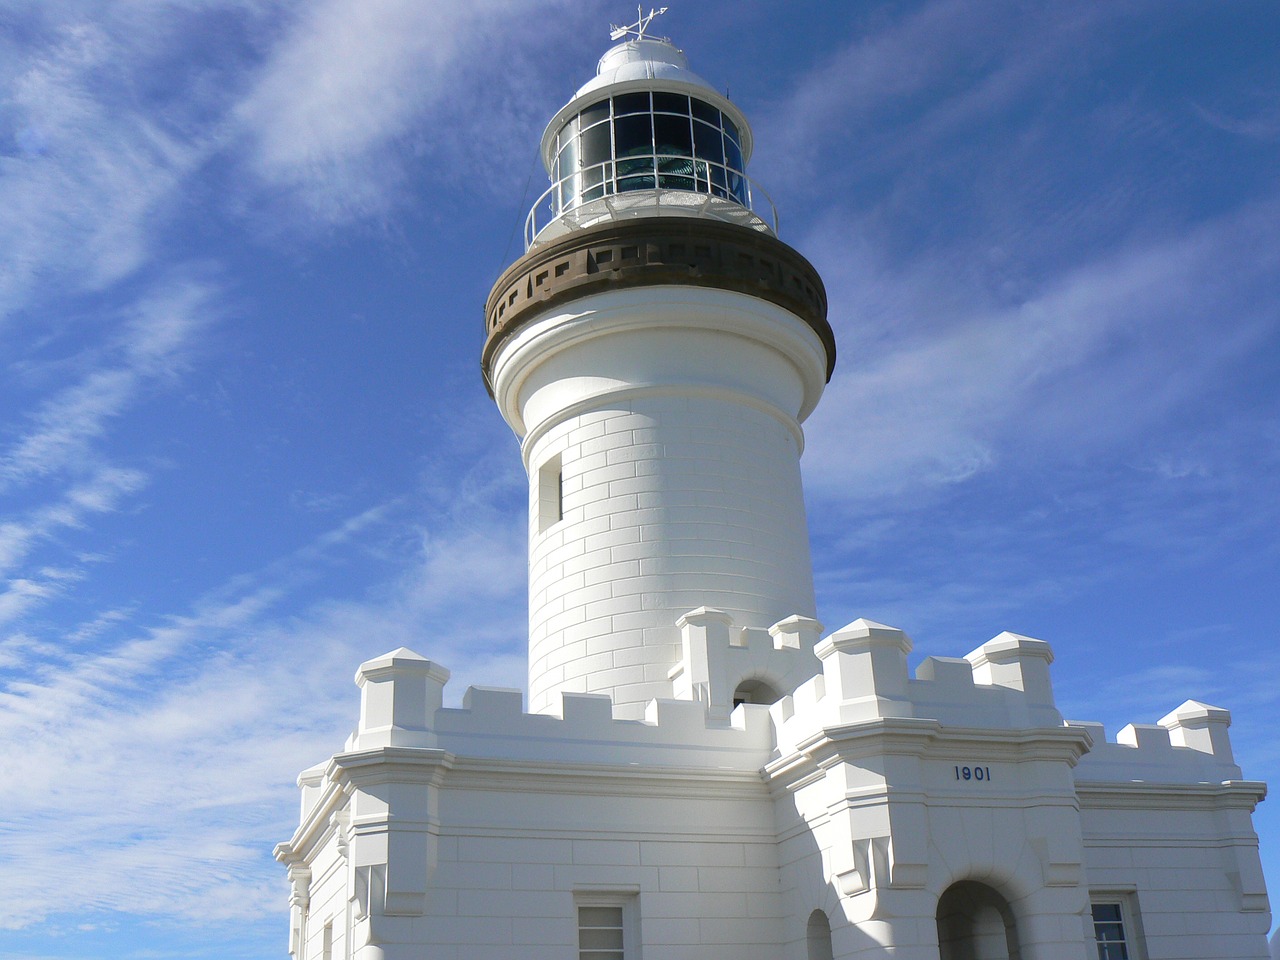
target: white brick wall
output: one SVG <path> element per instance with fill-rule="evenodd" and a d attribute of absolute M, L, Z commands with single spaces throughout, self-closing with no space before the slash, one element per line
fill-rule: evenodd
<path fill-rule="evenodd" d="M 538 477 L 538 465 L 558 455 L 564 470 L 564 520 L 540 534 L 534 522 L 530 529 L 530 706 L 535 711 L 551 710 L 568 681 L 581 690 L 613 693 L 620 716 L 639 716 L 648 699 L 672 696 L 666 673 L 674 665 L 679 636 L 674 623 L 681 614 L 702 605 L 723 609 L 740 625 L 766 627 L 791 614 L 813 615 L 814 600 L 797 449 L 793 433 L 775 417 L 745 404 L 715 398 L 641 397 L 587 414 L 592 423 L 580 428 L 581 416 L 571 417 L 546 434 L 530 451 L 530 476 Z M 588 650 L 576 641 L 585 635 L 596 640 Z M 531 510 L 536 512 L 539 491 L 531 489 Z"/>
<path fill-rule="evenodd" d="M 522 438 L 530 483 L 530 707 L 537 712 L 553 711 L 563 690 L 611 693 L 620 717 L 639 718 L 650 698 L 673 696 L 667 674 L 676 663 L 679 640 L 675 622 L 685 612 L 705 606 L 721 609 L 740 627 L 765 628 L 791 615 L 814 616 L 815 603 L 799 466 L 802 420 L 816 403 L 825 381 L 826 353 L 809 327 L 782 308 L 741 294 L 705 289 L 649 287 L 588 297 L 532 323 L 503 348 L 495 363 L 495 395 L 504 416 Z M 540 482 L 555 482 L 544 466 L 561 465 L 562 519 L 548 526 Z"/>

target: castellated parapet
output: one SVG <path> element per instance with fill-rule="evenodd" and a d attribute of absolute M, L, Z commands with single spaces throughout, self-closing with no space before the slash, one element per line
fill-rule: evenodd
<path fill-rule="evenodd" d="M 899 629 L 860 619 L 820 640 L 813 618 L 789 617 L 767 630 L 738 627 L 723 611 L 701 606 L 680 617 L 682 647 L 673 681 L 677 697 L 650 701 L 641 720 L 618 718 L 607 695 L 563 693 L 554 713 L 527 713 L 519 690 L 471 687 L 458 707 L 443 706 L 449 671 L 404 647 L 363 664 L 355 676 L 361 691 L 360 722 L 340 754 L 301 775 L 302 825 L 277 854 L 294 869 L 295 936 L 304 937 L 301 919 L 319 901 L 350 898 L 354 942 L 384 942 L 387 959 L 395 942 L 463 940 L 464 913 L 498 897 L 527 924 L 549 924 L 547 936 L 567 949 L 574 931 L 560 907 L 533 892 L 543 883 L 644 895 L 647 930 L 664 937 L 708 913 L 750 908 L 753 939 L 734 944 L 744 957 L 787 957 L 785 916 L 799 903 L 816 903 L 868 939 L 865 954 L 878 937 L 910 938 L 903 918 L 931 911 L 941 891 L 974 876 L 1011 893 L 1030 918 L 1019 930 L 1028 956 L 1060 956 L 1085 933 L 1081 912 L 1091 890 L 1142 890 L 1146 943 L 1174 942 L 1175 910 L 1186 911 L 1192 889 L 1230 900 L 1233 915 L 1254 915 L 1265 930 L 1267 904 L 1248 815 L 1265 790 L 1241 778 L 1230 749 L 1228 711 L 1189 700 L 1154 725 L 1130 725 L 1109 743 L 1100 724 L 1064 722 L 1053 700 L 1048 643 L 1004 632 L 962 658 L 928 657 L 909 675 L 910 639 Z M 729 701 L 747 679 L 791 689 L 772 706 Z M 505 924 L 498 939 L 521 942 Z M 474 956 L 508 956 L 499 946 Z M 501 856 L 486 837 L 503 836 Z"/>

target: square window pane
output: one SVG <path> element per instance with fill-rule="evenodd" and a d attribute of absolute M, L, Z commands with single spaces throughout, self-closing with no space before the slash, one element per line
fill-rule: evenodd
<path fill-rule="evenodd" d="M 654 92 L 653 97 L 653 108 L 655 112 L 677 113 L 687 116 L 689 112 L 689 96 L 681 94 Z"/>
<path fill-rule="evenodd" d="M 1115 922 L 1119 922 L 1122 917 L 1120 903 L 1094 903 L 1092 906 L 1092 915 L 1095 922 L 1103 922 L 1108 921 Z"/>
<path fill-rule="evenodd" d="M 580 949 L 587 950 L 591 949 L 604 950 L 621 950 L 623 946 L 623 931 L 619 928 L 590 928 L 584 926 L 580 931 L 579 937 L 580 943 Z"/>
<path fill-rule="evenodd" d="M 717 108 L 697 99 L 692 99 L 692 113 L 695 118 L 702 120 L 717 127 L 721 125 L 721 116 L 720 112 Z"/>
<path fill-rule="evenodd" d="M 616 157 L 620 158 L 651 154 L 653 150 L 651 119 L 649 114 L 622 117 L 615 120 L 616 142 Z"/>
<path fill-rule="evenodd" d="M 583 128 L 587 127 L 604 119 L 609 116 L 609 102 L 607 99 L 599 103 L 594 104 L 584 109 L 580 115 L 580 126 Z"/>
<path fill-rule="evenodd" d="M 695 155 L 712 163 L 719 164 L 724 162 L 722 133 L 717 127 L 713 127 L 701 122 L 695 121 L 693 125 Z"/>
<path fill-rule="evenodd" d="M 611 151 L 610 124 L 602 123 L 583 132 L 580 141 L 580 161 L 582 165 L 587 166 L 610 160 Z"/>
<path fill-rule="evenodd" d="M 623 908 L 619 906 L 581 906 L 578 911 L 579 927 L 616 927 L 621 928 L 623 921 Z"/>
<path fill-rule="evenodd" d="M 657 154 L 665 155 L 692 156 L 691 122 L 688 117 L 679 117 L 667 115 L 654 115 L 654 140 Z"/>
<path fill-rule="evenodd" d="M 649 92 L 644 92 L 618 95 L 614 99 L 614 115 L 619 116 L 625 114 L 646 113 L 650 111 Z"/>

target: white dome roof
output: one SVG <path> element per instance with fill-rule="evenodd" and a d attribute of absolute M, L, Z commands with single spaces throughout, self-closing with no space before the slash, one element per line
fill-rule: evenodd
<path fill-rule="evenodd" d="M 633 38 L 613 46 L 601 57 L 597 69 L 597 76 L 579 89 L 575 95 L 575 100 L 596 90 L 627 81 L 655 79 L 673 80 L 683 84 L 702 87 L 714 93 L 714 88 L 702 78 L 691 71 L 685 54 L 667 40 L 650 38 L 637 39 Z"/>

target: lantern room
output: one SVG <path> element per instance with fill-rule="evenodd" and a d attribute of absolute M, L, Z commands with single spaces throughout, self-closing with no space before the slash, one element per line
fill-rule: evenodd
<path fill-rule="evenodd" d="M 542 140 L 542 158 L 552 183 L 530 212 L 526 227 L 526 247 L 603 220 L 678 215 L 709 217 L 742 224 L 776 234 L 776 214 L 767 195 L 746 176 L 745 169 L 751 153 L 751 131 L 743 114 L 727 97 L 690 70 L 686 56 L 667 39 L 644 36 L 642 31 L 609 49 L 599 62 L 597 73 L 550 121 Z"/>

